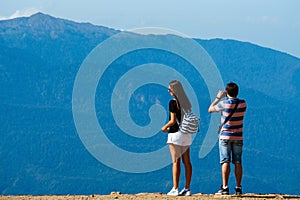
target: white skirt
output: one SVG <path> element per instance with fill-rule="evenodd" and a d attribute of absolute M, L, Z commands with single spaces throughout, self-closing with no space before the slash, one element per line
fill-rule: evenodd
<path fill-rule="evenodd" d="M 179 131 L 178 132 L 172 133 L 168 133 L 168 138 L 167 143 L 169 144 L 173 144 L 181 146 L 190 146 L 192 143 L 192 138 L 191 134 L 184 134 Z"/>

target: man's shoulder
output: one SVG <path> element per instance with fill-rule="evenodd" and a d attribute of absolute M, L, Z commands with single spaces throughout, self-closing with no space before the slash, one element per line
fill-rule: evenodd
<path fill-rule="evenodd" d="M 239 99 L 239 103 L 241 104 L 245 104 L 246 105 L 247 104 L 245 99 Z"/>
<path fill-rule="evenodd" d="M 246 100 L 237 98 L 226 98 L 228 99 L 223 99 L 223 100 L 219 102 L 219 106 L 228 107 L 228 106 L 232 106 L 238 103 L 240 107 L 241 106 L 244 105 L 244 106 L 248 105 L 246 104 Z"/>
<path fill-rule="evenodd" d="M 238 102 L 241 103 L 246 103 L 246 100 L 245 99 L 237 98 L 227 98 L 229 99 L 224 99 L 224 102 L 234 104 Z"/>

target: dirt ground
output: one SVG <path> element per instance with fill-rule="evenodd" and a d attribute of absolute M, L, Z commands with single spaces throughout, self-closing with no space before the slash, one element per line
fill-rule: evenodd
<path fill-rule="evenodd" d="M 222 195 L 204 194 L 194 194 L 191 196 L 185 196 L 187 197 L 180 196 L 174 197 L 159 193 L 151 193 L 129 194 L 122 194 L 118 192 L 113 192 L 109 195 L 54 195 L 32 196 L 0 196 L 0 200 L 111 200 L 115 199 L 122 200 L 150 200 L 157 199 L 161 200 L 178 199 L 198 200 L 221 199 L 234 199 L 238 200 L 242 199 L 249 200 L 277 199 L 300 199 L 300 196 L 292 195 L 266 194 L 262 195 L 263 194 L 245 194 L 240 196 L 232 195 L 226 195 L 220 196 Z"/>

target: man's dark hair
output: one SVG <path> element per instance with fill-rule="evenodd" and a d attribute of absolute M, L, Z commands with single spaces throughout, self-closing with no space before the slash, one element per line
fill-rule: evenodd
<path fill-rule="evenodd" d="M 226 87 L 226 91 L 229 96 L 233 97 L 237 97 L 239 90 L 239 88 L 237 84 L 233 82 L 231 82 L 227 84 Z"/>

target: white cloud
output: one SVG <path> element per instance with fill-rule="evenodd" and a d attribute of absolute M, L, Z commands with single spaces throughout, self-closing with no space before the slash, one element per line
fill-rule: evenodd
<path fill-rule="evenodd" d="M 16 10 L 13 14 L 7 17 L 8 16 L 0 16 L 0 20 L 5 20 L 12 19 L 20 17 L 27 17 L 38 12 L 41 12 L 38 9 L 34 8 L 29 8 L 21 10 Z"/>

